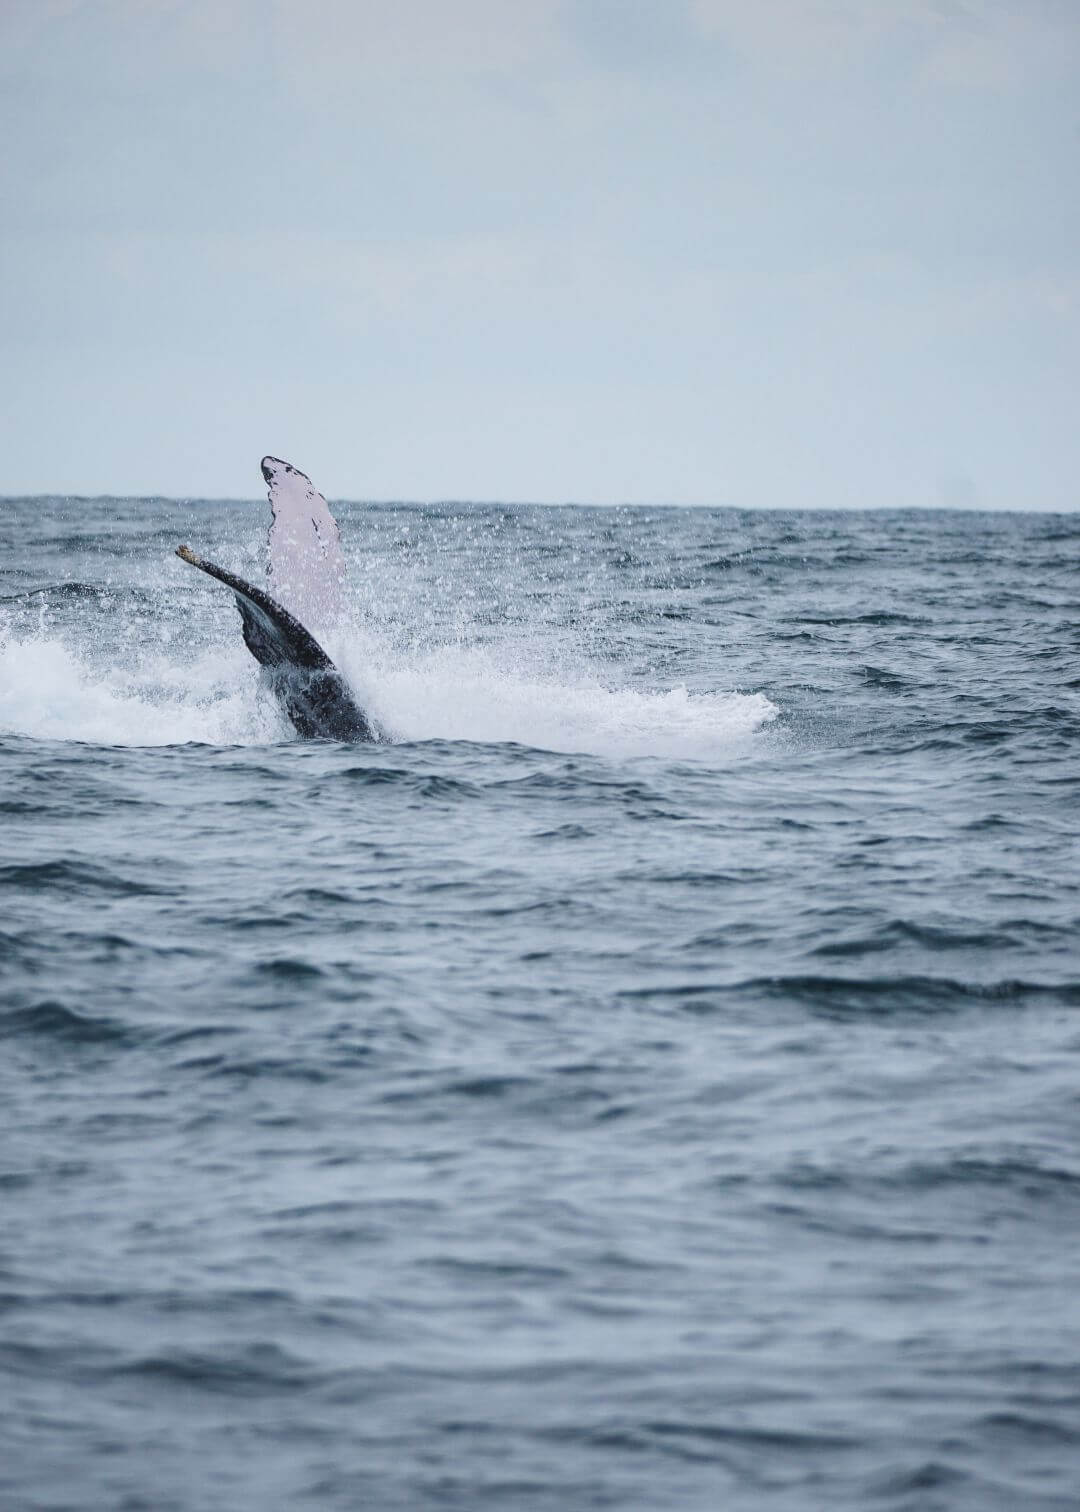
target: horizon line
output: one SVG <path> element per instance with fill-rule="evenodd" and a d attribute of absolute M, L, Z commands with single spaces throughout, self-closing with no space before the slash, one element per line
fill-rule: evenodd
<path fill-rule="evenodd" d="M 721 503 L 690 503 L 678 501 L 622 501 L 588 502 L 577 500 L 517 500 L 448 498 L 411 499 L 407 498 L 353 498 L 342 496 L 326 496 L 328 504 L 373 507 L 410 507 L 496 509 L 638 509 L 705 510 L 756 513 L 816 513 L 975 514 L 1046 516 L 1068 515 L 1080 511 L 1080 499 L 1075 505 L 1056 508 L 1027 508 L 1004 505 L 915 504 L 903 505 L 877 504 L 844 505 L 828 504 L 764 505 Z M 266 504 L 267 495 L 164 494 L 159 492 L 114 494 L 110 493 L 79 494 L 56 491 L 42 491 L 31 493 L 0 494 L 0 503 L 64 500 L 75 503 L 109 501 L 120 503 L 161 501 L 186 504 Z"/>

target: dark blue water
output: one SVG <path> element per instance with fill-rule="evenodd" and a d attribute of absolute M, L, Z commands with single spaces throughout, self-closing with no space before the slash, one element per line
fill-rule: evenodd
<path fill-rule="evenodd" d="M 0 503 L 0 1314 L 0 1506 L 22 1509 L 506 1508 L 1003 1509 L 1080 1507 L 1080 517 L 340 506 L 355 618 L 332 649 L 395 743 L 377 748 L 296 742 L 260 683 L 228 594 L 171 557 L 179 541 L 256 576 L 265 505 L 36 500 Z"/>

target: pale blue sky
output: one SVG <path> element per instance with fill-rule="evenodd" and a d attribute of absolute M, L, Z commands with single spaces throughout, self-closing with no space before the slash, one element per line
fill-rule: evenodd
<path fill-rule="evenodd" d="M 263 452 L 290 457 L 331 497 L 715 503 L 758 507 L 951 505 L 1056 509 L 1080 505 L 1080 0 L 0 0 L 0 491 L 258 496 Z"/>

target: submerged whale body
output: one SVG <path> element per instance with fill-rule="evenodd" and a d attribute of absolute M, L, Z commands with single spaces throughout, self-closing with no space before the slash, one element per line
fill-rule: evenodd
<path fill-rule="evenodd" d="M 371 720 L 354 699 L 341 672 L 299 616 L 301 612 L 324 631 L 340 616 L 344 563 L 337 526 L 325 502 L 304 474 L 279 459 L 268 457 L 261 463 L 275 517 L 270 532 L 269 580 L 275 590 L 275 596 L 194 553 L 186 544 L 177 548 L 177 556 L 232 589 L 241 618 L 244 642 L 253 656 L 267 671 L 273 693 L 299 735 L 369 743 L 379 739 Z"/>

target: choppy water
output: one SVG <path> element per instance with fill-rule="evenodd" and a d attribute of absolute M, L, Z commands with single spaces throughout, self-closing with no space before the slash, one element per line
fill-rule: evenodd
<path fill-rule="evenodd" d="M 229 595 L 170 556 L 181 540 L 252 577 L 267 511 L 255 504 L 38 500 L 0 502 L 0 1204 L 0 1504 L 22 1509 L 470 1508 L 1023 1509 L 1080 1506 L 1080 739 L 1079 518 L 340 506 L 356 619 L 333 649 L 395 744 L 377 749 L 295 741 L 262 691 Z"/>

